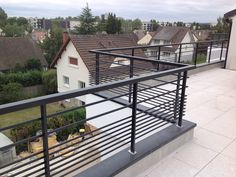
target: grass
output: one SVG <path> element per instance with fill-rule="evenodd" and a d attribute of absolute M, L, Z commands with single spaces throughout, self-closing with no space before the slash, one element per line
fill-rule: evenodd
<path fill-rule="evenodd" d="M 7 114 L 0 115 L 0 128 L 2 128 L 8 126 L 13 125 L 30 120 L 35 119 L 40 117 L 40 107 L 38 106 L 39 107 L 34 107 L 27 109 L 22 110 L 20 111 L 14 112 Z M 52 103 L 47 105 L 47 114 L 49 114 L 54 113 L 63 109 L 58 103 Z M 8 136 L 10 136 L 10 130 L 9 130 L 2 132 Z M 69 107 L 67 104 L 65 105 L 68 107 Z"/>
<path fill-rule="evenodd" d="M 206 63 L 206 55 L 204 54 L 198 54 L 197 57 L 197 64 L 199 64 Z"/>

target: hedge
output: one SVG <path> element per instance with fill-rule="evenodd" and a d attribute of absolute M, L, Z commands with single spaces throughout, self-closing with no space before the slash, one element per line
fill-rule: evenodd
<path fill-rule="evenodd" d="M 42 71 L 34 70 L 31 71 L 23 72 L 2 73 L 0 75 L 0 92 L 2 89 L 3 85 L 7 85 L 9 83 L 18 83 L 22 85 L 24 87 L 32 86 L 35 85 L 42 84 Z"/>

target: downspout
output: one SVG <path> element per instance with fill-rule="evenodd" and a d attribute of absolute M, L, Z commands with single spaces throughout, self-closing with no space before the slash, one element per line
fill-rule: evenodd
<path fill-rule="evenodd" d="M 228 19 L 226 19 L 226 22 L 228 22 L 230 26 L 229 34 L 228 37 L 227 48 L 226 52 L 225 61 L 223 68 L 225 69 L 226 67 L 228 55 L 228 51 L 230 42 L 232 27 L 232 20 Z"/>

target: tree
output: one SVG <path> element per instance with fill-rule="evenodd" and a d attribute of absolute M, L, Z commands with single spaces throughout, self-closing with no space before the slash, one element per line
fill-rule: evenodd
<path fill-rule="evenodd" d="M 156 31 L 160 25 L 159 25 L 157 21 L 153 19 L 154 20 L 149 21 L 152 23 L 152 31 Z"/>
<path fill-rule="evenodd" d="M 101 17 L 98 21 L 97 30 L 98 32 L 102 32 L 106 31 L 106 23 L 107 23 L 105 19 L 105 15 L 101 15 Z"/>
<path fill-rule="evenodd" d="M 28 60 L 27 61 L 25 65 L 25 69 L 28 70 L 41 70 L 42 68 L 42 67 L 41 63 L 39 59 L 32 58 Z"/>
<path fill-rule="evenodd" d="M 138 19 L 133 20 L 132 23 L 132 30 L 139 29 L 141 29 L 142 25 L 142 24 L 141 20 L 137 18 Z"/>
<path fill-rule="evenodd" d="M 47 93 L 49 94 L 56 93 L 57 91 L 57 73 L 55 69 L 51 69 L 47 71 L 42 74 L 42 80 L 45 87 Z"/>
<path fill-rule="evenodd" d="M 1 27 L 5 26 L 7 18 L 7 15 L 4 10 L 0 7 L 0 27 Z"/>
<path fill-rule="evenodd" d="M 127 33 L 129 33 L 133 31 L 132 24 L 132 20 L 126 19 L 127 20 L 123 19 L 120 19 L 121 23 L 121 26 L 122 32 Z"/>
<path fill-rule="evenodd" d="M 213 28 L 215 29 L 217 33 L 229 33 L 229 24 L 227 23 L 225 18 L 220 17 L 217 19 L 217 23 L 215 27 Z"/>
<path fill-rule="evenodd" d="M 115 14 L 111 13 L 109 13 L 108 16 L 106 27 L 106 31 L 108 34 L 112 34 L 121 33 L 121 20 L 118 19 Z"/>
<path fill-rule="evenodd" d="M 19 83 L 17 83 L 11 82 L 13 83 L 9 83 L 5 85 L 2 85 L 2 93 L 1 102 L 4 103 L 8 103 L 17 101 L 21 99 L 22 97 L 23 86 Z"/>
<path fill-rule="evenodd" d="M 92 14 L 91 11 L 92 10 L 88 7 L 88 3 L 84 9 L 83 7 L 82 13 L 79 17 L 79 18 L 81 25 L 78 27 L 76 29 L 79 34 L 94 34 L 96 32 L 95 23 L 95 19 Z"/>
<path fill-rule="evenodd" d="M 40 45 L 44 52 L 44 55 L 46 59 L 49 64 L 50 65 L 55 56 L 59 50 L 62 44 L 62 30 L 58 25 L 54 24 L 52 26 L 52 30 L 51 30 L 49 35 L 45 38 L 42 44 L 40 44 Z"/>
<path fill-rule="evenodd" d="M 3 32 L 4 32 L 6 37 L 17 37 L 24 36 L 25 32 L 24 27 L 22 26 L 20 26 L 16 23 L 12 23 L 14 24 L 7 23 L 3 28 Z"/>

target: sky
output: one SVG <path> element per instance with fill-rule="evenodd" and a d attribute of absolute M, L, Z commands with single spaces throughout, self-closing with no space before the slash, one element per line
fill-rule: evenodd
<path fill-rule="evenodd" d="M 99 15 L 106 13 L 111 12 L 115 13 L 118 17 L 122 17 L 126 19 L 132 19 L 139 18 L 142 20 L 146 20 L 155 19 L 159 21 L 168 21 L 172 22 L 175 21 L 194 22 L 192 21 L 201 22 L 215 22 L 218 17 L 231 10 L 236 9 L 236 0 L 0 0 L 0 7 L 2 7 L 9 16 L 39 17 L 51 18 L 60 16 L 64 17 L 71 16 L 79 16 L 81 12 L 83 7 L 88 3 L 91 9 L 94 16 Z"/>

